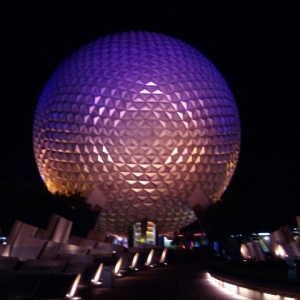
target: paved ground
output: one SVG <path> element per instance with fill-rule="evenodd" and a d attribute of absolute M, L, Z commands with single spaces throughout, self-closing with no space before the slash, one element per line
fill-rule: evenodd
<path fill-rule="evenodd" d="M 81 296 L 83 300 L 92 300 L 96 299 L 107 300 L 111 300 L 115 299 L 122 300 L 128 299 L 132 300 L 139 299 L 146 300 L 151 299 L 160 300 L 158 299 L 169 300 L 182 300 L 187 299 L 191 300 L 195 299 L 208 300 L 223 300 L 246 299 L 242 297 L 227 293 L 221 288 L 213 284 L 207 279 L 206 272 L 207 262 L 192 258 L 187 260 L 174 260 L 166 266 L 148 269 L 129 274 L 116 280 L 115 288 L 108 288 L 98 287 L 94 288 L 80 287 L 75 296 Z"/>

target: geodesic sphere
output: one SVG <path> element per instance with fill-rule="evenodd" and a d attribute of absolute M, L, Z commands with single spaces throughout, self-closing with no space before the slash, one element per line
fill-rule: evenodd
<path fill-rule="evenodd" d="M 240 128 L 238 112 L 232 95 L 224 79 L 208 59 L 188 45 L 178 40 L 161 34 L 145 32 L 128 32 L 104 37 L 90 43 L 80 49 L 67 59 L 56 71 L 46 85 L 40 97 L 35 116 L 33 135 L 35 158 L 41 175 L 47 187 L 52 192 L 69 193 L 81 190 L 87 197 L 96 187 L 100 190 L 106 201 L 97 224 L 97 229 L 119 234 L 123 233 L 134 223 L 145 218 L 155 222 L 160 233 L 176 230 L 188 225 L 196 219 L 187 201 L 197 185 L 213 201 L 218 200 L 231 179 L 237 163 L 240 143 Z"/>

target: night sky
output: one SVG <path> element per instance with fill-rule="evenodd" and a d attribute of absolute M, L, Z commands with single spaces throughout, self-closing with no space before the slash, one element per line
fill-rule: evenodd
<path fill-rule="evenodd" d="M 129 1 L 121 0 L 99 1 L 79 0 L 25 1 L 4 0 L 0 3 L 1 35 L 1 108 L 1 135 L 0 180 L 4 181 L 13 176 L 19 176 L 37 183 L 41 183 L 33 157 L 32 138 L 32 127 L 35 108 L 40 94 L 48 78 L 61 62 L 75 50 L 92 40 L 110 33 L 133 30 L 145 30 L 163 33 L 182 40 L 197 49 L 212 61 L 227 81 L 233 93 L 239 110 L 242 129 L 242 138 L 240 158 L 236 172 L 228 190 L 239 189 L 252 196 L 254 206 L 264 200 L 270 207 L 270 216 L 273 207 L 277 207 L 277 212 L 283 207 L 290 207 L 284 211 L 295 216 L 300 214 L 299 187 L 299 132 L 298 117 L 300 110 L 297 106 L 300 98 L 300 61 L 299 57 L 300 49 L 299 33 L 300 29 L 300 11 L 296 1 L 287 1 L 277 5 L 272 1 L 207 1 L 193 0 Z"/>

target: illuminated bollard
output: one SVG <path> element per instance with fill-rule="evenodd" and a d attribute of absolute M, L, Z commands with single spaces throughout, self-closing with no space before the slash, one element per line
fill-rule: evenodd
<path fill-rule="evenodd" d="M 109 266 L 105 266 L 103 269 L 102 274 L 103 272 L 102 281 L 103 287 L 107 287 L 110 288 L 115 286 L 115 275 L 113 269 L 113 267 Z"/>

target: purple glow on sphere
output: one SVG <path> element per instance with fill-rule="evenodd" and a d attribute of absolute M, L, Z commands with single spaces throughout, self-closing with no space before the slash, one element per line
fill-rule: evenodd
<path fill-rule="evenodd" d="M 78 50 L 59 67 L 47 83 L 40 97 L 34 120 L 33 138 L 35 157 L 41 175 L 48 189 L 52 192 L 70 193 L 76 191 L 82 191 L 88 198 L 95 190 L 100 191 L 102 204 L 105 203 L 97 224 L 97 229 L 117 234 L 124 234 L 132 224 L 145 218 L 156 223 L 159 233 L 173 231 L 188 225 L 195 220 L 195 216 L 187 201 L 197 186 L 213 201 L 217 201 L 229 183 L 237 164 L 240 145 L 240 126 L 238 112 L 232 95 L 224 79 L 211 62 L 200 53 L 188 45 L 178 40 L 161 34 L 145 32 L 128 32 L 104 37 L 92 42 Z"/>

